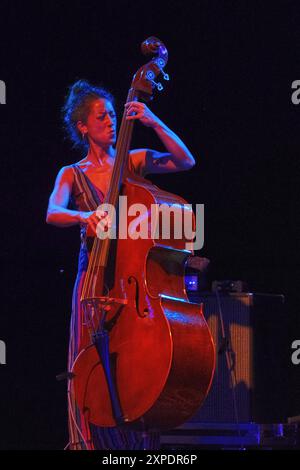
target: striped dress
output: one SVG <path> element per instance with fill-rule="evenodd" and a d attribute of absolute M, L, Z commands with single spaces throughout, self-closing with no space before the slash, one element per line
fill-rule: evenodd
<path fill-rule="evenodd" d="M 159 449 L 159 433 L 146 433 L 129 431 L 116 427 L 99 427 L 86 422 L 85 418 L 76 404 L 74 389 L 71 379 L 68 382 L 68 410 L 69 432 L 69 442 L 68 449 L 73 450 L 128 450 Z M 84 324 L 83 310 L 80 303 L 81 292 L 88 264 L 89 254 L 89 250 L 86 241 L 85 226 L 81 226 L 81 245 L 78 264 L 78 271 L 73 291 L 68 362 L 68 370 L 70 372 L 83 343 L 87 333 Z M 94 211 L 103 202 L 104 196 L 102 192 L 97 188 L 93 184 L 82 170 L 79 165 L 75 164 L 72 167 L 74 174 L 74 178 L 70 206 L 74 209 L 80 211 Z"/>

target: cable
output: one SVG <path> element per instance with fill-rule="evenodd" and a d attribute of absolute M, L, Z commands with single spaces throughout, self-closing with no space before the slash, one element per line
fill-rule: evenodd
<path fill-rule="evenodd" d="M 88 450 L 89 447 L 87 442 L 82 433 L 76 421 L 73 411 L 73 405 L 71 399 L 71 393 L 72 395 L 71 388 L 71 380 L 73 379 L 69 379 L 68 382 L 68 387 L 67 392 L 68 398 L 68 402 L 70 414 L 71 419 L 78 433 L 82 439 L 86 449 Z M 81 355 L 87 349 L 83 349 L 76 357 L 71 368 L 71 369 L 70 373 L 73 373 L 73 370 L 76 363 L 78 359 Z M 64 450 L 70 446 L 72 442 L 69 442 L 67 446 L 66 446 Z M 73 398 L 75 404 L 75 395 L 73 391 Z M 86 422 L 86 426 L 88 426 L 87 424 Z"/>

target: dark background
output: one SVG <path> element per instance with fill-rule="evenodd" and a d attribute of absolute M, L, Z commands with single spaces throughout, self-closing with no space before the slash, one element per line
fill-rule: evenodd
<path fill-rule="evenodd" d="M 2 270 L 3 281 L 0 338 L 7 344 L 7 365 L 1 367 L 1 413 L 0 448 L 5 449 L 60 449 L 67 443 L 66 400 L 65 384 L 55 382 L 55 375 L 66 368 L 67 350 L 72 288 L 76 271 L 79 236 L 77 227 L 63 230 L 45 224 L 46 205 L 57 173 L 62 166 L 79 160 L 81 155 L 72 150 L 61 129 L 60 112 L 68 86 L 80 78 L 103 84 L 116 96 L 119 112 L 123 107 L 133 74 L 145 60 L 140 53 L 140 43 L 148 36 L 155 35 L 164 41 L 169 51 L 167 71 L 172 79 L 150 105 L 152 110 L 183 138 L 197 160 L 197 166 L 188 172 L 150 177 L 158 186 L 182 196 L 191 203 L 205 203 L 205 245 L 199 254 L 211 258 L 210 279 L 241 279 L 248 282 L 252 292 L 285 294 L 287 326 L 278 322 L 275 331 L 285 339 L 282 352 L 286 366 L 282 371 L 282 388 L 288 395 L 286 416 L 300 415 L 300 366 L 292 366 L 290 359 L 292 341 L 300 338 L 299 303 L 299 262 L 298 223 L 299 201 L 298 176 L 300 107 L 291 103 L 291 83 L 300 77 L 299 52 L 300 8 L 298 2 L 219 1 L 147 2 L 113 1 L 32 2 L 2 1 L 0 16 L 0 77 L 7 85 L 7 104 L 0 107 L 1 166 Z M 163 148 L 152 131 L 137 124 L 132 147 Z M 272 332 L 277 318 L 271 316 Z"/>

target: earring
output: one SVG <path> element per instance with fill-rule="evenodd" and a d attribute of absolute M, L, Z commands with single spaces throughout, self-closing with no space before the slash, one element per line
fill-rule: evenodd
<path fill-rule="evenodd" d="M 82 132 L 82 140 L 84 140 L 86 135 L 86 133 Z"/>

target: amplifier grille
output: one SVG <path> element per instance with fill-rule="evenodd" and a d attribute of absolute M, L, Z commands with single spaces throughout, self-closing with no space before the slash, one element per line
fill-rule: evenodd
<path fill-rule="evenodd" d="M 270 370 L 274 364 L 283 361 L 284 347 L 282 333 L 284 326 L 283 303 L 285 298 L 281 295 L 235 293 L 233 294 L 220 294 L 220 300 L 226 337 L 231 347 L 230 356 L 235 379 L 235 392 L 239 422 L 259 422 L 264 423 L 281 421 L 285 412 L 283 403 L 279 396 L 274 397 L 274 389 L 283 388 L 283 379 L 284 371 Z M 230 373 L 227 366 L 225 352 L 222 353 L 221 330 L 217 299 L 215 294 L 198 295 L 192 294 L 190 300 L 204 303 L 204 314 L 212 334 L 216 348 L 216 369 L 211 389 L 203 405 L 189 422 L 235 423 L 234 405 Z M 280 397 L 284 400 L 284 391 Z"/>

